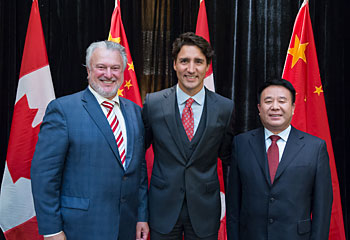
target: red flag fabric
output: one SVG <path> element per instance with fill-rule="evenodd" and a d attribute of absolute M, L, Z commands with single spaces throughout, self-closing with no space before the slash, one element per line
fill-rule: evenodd
<path fill-rule="evenodd" d="M 309 11 L 309 5 L 307 0 L 304 1 L 296 18 L 282 77 L 292 83 L 296 90 L 296 106 L 294 115 L 292 121 L 292 125 L 296 128 L 326 140 L 331 170 L 333 193 L 333 202 L 330 229 L 329 240 L 345 240 L 345 236 L 341 203 L 338 180 L 333 150 L 328 122 L 327 114 L 320 75 L 313 33 Z"/>
<path fill-rule="evenodd" d="M 217 169 L 220 185 L 220 193 L 222 210 L 221 211 L 221 216 L 220 221 L 221 219 L 220 228 L 218 234 L 218 240 L 227 240 L 226 225 L 226 214 L 225 197 L 225 193 L 223 177 L 223 172 L 221 160 L 219 160 Z M 200 0 L 200 4 L 197 21 L 196 30 L 196 34 L 204 38 L 210 43 L 210 38 L 208 26 L 207 16 L 205 4 L 205 0 Z M 213 74 L 212 64 L 211 62 L 205 77 L 204 81 L 204 85 L 210 90 L 215 92 L 215 88 Z"/>
<path fill-rule="evenodd" d="M 119 88 L 118 93 L 119 96 L 129 99 L 137 104 L 142 108 L 142 103 L 138 85 L 134 69 L 134 65 L 131 56 L 127 39 L 124 29 L 121 17 L 121 13 L 120 2 L 119 0 L 116 1 L 116 6 L 112 14 L 110 31 L 108 39 L 109 41 L 113 41 L 118 43 L 125 47 L 126 52 L 128 61 L 126 69 L 124 73 L 124 84 Z"/>
<path fill-rule="evenodd" d="M 208 26 L 206 9 L 204 0 L 200 0 L 200 5 L 197 19 L 196 30 L 196 35 L 198 35 L 202 37 L 210 43 L 210 38 Z M 210 65 L 205 77 L 204 82 L 205 86 L 210 90 L 214 92 L 215 92 L 215 88 L 213 74 L 212 63 L 210 63 Z"/>
<path fill-rule="evenodd" d="M 38 0 L 33 0 L 24 48 L 13 116 L 5 167 L 1 189 L 0 204 L 0 225 L 4 233 L 7 240 L 19 240 L 17 239 L 31 240 L 44 239 L 38 233 L 38 228 L 34 208 L 31 189 L 30 172 L 31 163 L 37 141 L 40 123 L 41 123 L 48 103 L 55 98 L 48 61 L 38 4 Z"/>
<path fill-rule="evenodd" d="M 118 95 L 125 98 L 130 100 L 142 107 L 142 103 L 138 85 L 133 63 L 131 56 L 129 47 L 127 39 L 122 22 L 121 15 L 120 1 L 116 0 L 116 6 L 112 14 L 110 31 L 109 35 L 108 40 L 116 42 L 124 46 L 126 51 L 128 60 L 127 67 L 124 73 L 124 84 L 120 87 L 118 91 Z M 153 160 L 154 156 L 152 146 L 146 152 L 147 169 L 148 173 L 148 179 L 150 183 L 150 179 L 153 165 Z"/>

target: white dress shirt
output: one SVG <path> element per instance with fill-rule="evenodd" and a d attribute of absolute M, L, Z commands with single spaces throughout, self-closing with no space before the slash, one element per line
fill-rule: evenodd
<path fill-rule="evenodd" d="M 271 135 L 277 135 L 281 138 L 276 142 L 279 150 L 279 161 L 280 163 L 286 144 L 291 130 L 291 126 L 290 124 L 287 128 L 278 134 L 274 134 L 270 131 L 268 129 L 264 128 L 265 135 L 265 139 L 266 153 L 272 142 L 270 138 Z"/>

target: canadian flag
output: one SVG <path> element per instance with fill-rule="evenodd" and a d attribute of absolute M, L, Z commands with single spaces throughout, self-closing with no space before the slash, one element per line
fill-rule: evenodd
<path fill-rule="evenodd" d="M 33 0 L 23 54 L 15 103 L 11 129 L 4 173 L 1 187 L 0 204 L 0 225 L 4 233 L 7 240 L 33 240 L 44 239 L 38 233 L 38 228 L 35 213 L 31 189 L 30 171 L 31 163 L 38 137 L 39 129 L 41 123 L 48 103 L 55 98 L 51 77 L 45 43 L 37 0 Z"/>
<path fill-rule="evenodd" d="M 220 221 L 221 219 L 220 228 L 218 234 L 218 240 L 227 240 L 226 225 L 226 214 L 225 197 L 225 193 L 223 176 L 223 172 L 221 160 L 219 160 L 217 169 L 220 185 L 221 208 L 221 216 Z M 197 20 L 196 30 L 196 34 L 204 38 L 210 43 L 208 24 L 205 4 L 205 0 L 200 0 L 200 5 Z M 215 92 L 214 80 L 213 75 L 212 63 L 211 62 L 205 77 L 204 82 L 205 87 L 214 92 Z"/>

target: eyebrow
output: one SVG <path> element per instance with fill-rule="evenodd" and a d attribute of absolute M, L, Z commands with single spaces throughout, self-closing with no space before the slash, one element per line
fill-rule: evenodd
<path fill-rule="evenodd" d="M 280 99 L 289 99 L 287 97 L 283 96 L 280 96 L 276 98 Z M 272 96 L 268 96 L 263 99 L 265 100 L 274 98 Z"/>

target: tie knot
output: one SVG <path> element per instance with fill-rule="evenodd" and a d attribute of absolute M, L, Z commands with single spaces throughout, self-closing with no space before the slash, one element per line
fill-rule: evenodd
<path fill-rule="evenodd" d="M 105 107 L 108 111 L 111 111 L 113 109 L 114 105 L 114 103 L 113 102 L 105 101 L 100 104 Z"/>
<path fill-rule="evenodd" d="M 271 135 L 270 138 L 272 142 L 277 142 L 280 138 L 280 136 L 276 135 Z"/>
<path fill-rule="evenodd" d="M 190 99 L 187 99 L 185 107 L 187 107 L 187 108 L 191 106 L 193 104 L 194 100 L 193 98 L 188 98 Z"/>

